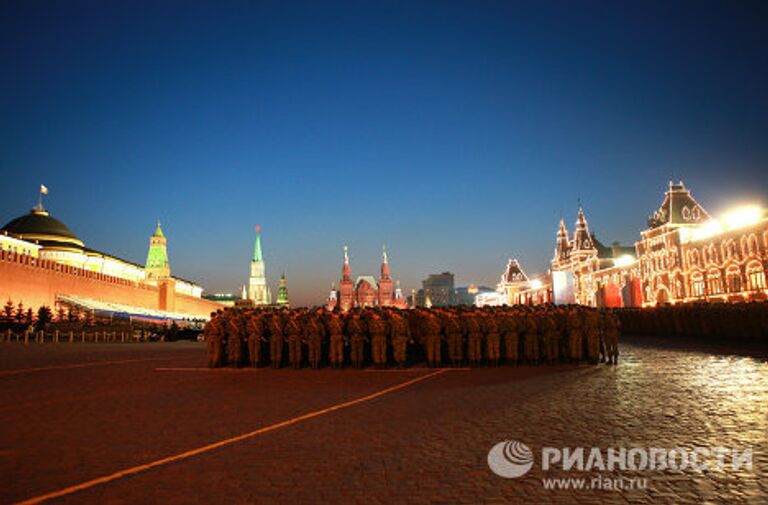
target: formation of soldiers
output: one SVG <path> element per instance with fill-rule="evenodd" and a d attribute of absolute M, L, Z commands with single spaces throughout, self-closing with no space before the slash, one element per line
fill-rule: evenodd
<path fill-rule="evenodd" d="M 577 306 L 547 306 L 534 307 L 461 307 L 403 310 L 388 308 L 353 309 L 345 313 L 333 312 L 322 309 L 300 309 L 270 308 L 221 310 L 213 314 L 204 331 L 210 367 L 235 366 L 310 367 L 317 368 L 326 365 L 338 368 L 350 365 L 359 368 L 369 365 L 382 368 L 391 365 L 402 367 L 426 361 L 429 366 L 498 365 L 502 364 L 617 363 L 620 320 L 615 311 Z"/>
<path fill-rule="evenodd" d="M 700 338 L 704 340 L 733 341 L 761 343 L 768 343 L 768 302 L 750 302 L 748 303 L 699 303 L 668 305 L 654 308 L 632 309 L 624 309 L 619 312 L 623 330 L 627 334 L 649 336 L 680 336 Z"/>

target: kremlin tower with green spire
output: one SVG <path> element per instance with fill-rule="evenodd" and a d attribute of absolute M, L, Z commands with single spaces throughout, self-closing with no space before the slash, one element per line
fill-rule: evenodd
<path fill-rule="evenodd" d="M 271 304 L 271 294 L 266 282 L 265 271 L 265 266 L 262 253 L 261 246 L 260 232 L 261 228 L 257 224 L 256 229 L 256 234 L 253 258 L 251 262 L 248 292 L 248 297 L 256 305 L 267 305 Z"/>
<path fill-rule="evenodd" d="M 278 306 L 286 307 L 290 307 L 290 304 L 288 294 L 285 272 L 283 272 L 280 280 L 280 284 L 277 298 L 277 302 L 276 302 Z"/>
<path fill-rule="evenodd" d="M 150 238 L 150 244 L 145 269 L 149 278 L 160 279 L 170 278 L 170 270 L 167 252 L 167 241 L 164 235 L 159 221 L 158 220 L 156 231 Z"/>

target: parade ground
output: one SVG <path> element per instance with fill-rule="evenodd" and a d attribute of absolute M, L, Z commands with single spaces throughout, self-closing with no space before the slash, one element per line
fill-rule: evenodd
<path fill-rule="evenodd" d="M 635 337 L 622 341 L 619 366 L 558 366 L 451 369 L 414 368 L 377 370 L 207 369 L 204 344 L 190 342 L 137 344 L 0 344 L 0 480 L 0 502 L 103 503 L 350 503 L 373 504 L 404 503 L 765 503 L 768 493 L 768 364 L 765 359 L 661 345 Z M 542 468 L 542 449 L 566 447 L 605 450 L 609 448 L 733 448 L 740 454 L 740 468 L 648 470 Z M 491 471 L 488 461 L 491 448 L 508 439 L 529 446 L 535 458 L 529 472 L 517 478 L 504 478 Z"/>

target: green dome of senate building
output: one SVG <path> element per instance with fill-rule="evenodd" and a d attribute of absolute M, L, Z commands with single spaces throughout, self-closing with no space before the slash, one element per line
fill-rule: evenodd
<path fill-rule="evenodd" d="M 20 239 L 38 243 L 45 247 L 52 247 L 83 248 L 84 244 L 64 223 L 50 216 L 46 210 L 41 207 L 34 207 L 30 213 L 11 220 L 2 228 L 2 232 Z"/>

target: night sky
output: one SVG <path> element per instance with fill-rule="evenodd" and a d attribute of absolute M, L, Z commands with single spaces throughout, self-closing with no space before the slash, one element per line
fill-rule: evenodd
<path fill-rule="evenodd" d="M 564 216 L 572 232 L 579 197 L 600 241 L 633 243 L 662 199 L 670 178 L 682 179 L 702 205 L 715 215 L 735 204 L 768 201 L 768 2 L 433 2 L 108 2 L 0 1 L 0 226 L 35 205 L 40 182 L 51 190 L 45 205 L 89 246 L 143 264 L 157 218 L 168 236 L 172 273 L 200 282 L 209 292 L 237 292 L 247 278 L 255 224 L 262 225 L 264 253 L 274 295 L 280 272 L 286 270 L 293 304 L 319 304 L 340 274 L 343 243 L 349 243 L 353 274 L 378 273 L 382 242 L 389 247 L 392 271 L 409 293 L 429 273 L 452 270 L 459 283 L 495 284 L 509 257 L 518 257 L 529 273 L 544 271 L 551 257 L 559 218 Z"/>

